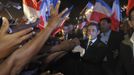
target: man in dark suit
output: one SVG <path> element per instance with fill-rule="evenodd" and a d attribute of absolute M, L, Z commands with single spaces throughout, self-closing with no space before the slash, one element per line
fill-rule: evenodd
<path fill-rule="evenodd" d="M 110 69 L 111 67 L 111 70 L 114 70 L 115 68 L 118 56 L 118 54 L 121 42 L 123 40 L 123 36 L 121 32 L 113 31 L 111 28 L 112 22 L 111 24 L 111 19 L 109 18 L 102 18 L 100 21 L 100 26 L 101 30 L 100 39 L 102 41 L 107 45 L 108 49 L 107 48 L 108 52 L 107 56 L 105 60 L 105 61 L 109 63 L 108 65 Z"/>
<path fill-rule="evenodd" d="M 87 34 L 89 38 L 85 40 L 83 40 L 81 41 L 81 45 L 85 50 L 79 52 L 84 54 L 83 55 L 81 58 L 81 62 L 80 66 L 81 64 L 80 68 L 81 66 L 80 71 L 80 75 L 103 75 L 102 71 L 102 67 L 101 67 L 103 60 L 106 55 L 107 51 L 106 49 L 106 45 L 97 38 L 97 37 L 100 33 L 99 27 L 98 24 L 94 23 L 90 23 L 87 28 Z"/>

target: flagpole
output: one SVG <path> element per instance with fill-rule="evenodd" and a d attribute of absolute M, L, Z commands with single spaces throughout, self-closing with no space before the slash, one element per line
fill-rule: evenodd
<path fill-rule="evenodd" d="M 85 11 L 88 4 L 88 2 L 85 7 L 83 8 L 85 9 L 81 9 L 83 10 L 79 13 L 82 14 L 83 14 L 84 10 Z"/>

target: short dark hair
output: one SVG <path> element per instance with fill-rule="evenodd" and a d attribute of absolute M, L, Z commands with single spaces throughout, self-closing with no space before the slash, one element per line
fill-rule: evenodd
<path fill-rule="evenodd" d="M 87 27 L 88 28 L 90 26 L 96 26 L 97 30 L 100 30 L 100 25 L 98 23 L 90 22 Z"/>
<path fill-rule="evenodd" d="M 132 8 L 131 8 L 128 14 L 128 17 L 130 21 L 131 19 L 131 14 L 133 10 L 134 12 L 134 7 Z"/>
<path fill-rule="evenodd" d="M 105 17 L 105 18 L 100 19 L 100 23 L 102 20 L 108 21 L 106 22 L 111 23 L 111 19 L 109 17 Z"/>

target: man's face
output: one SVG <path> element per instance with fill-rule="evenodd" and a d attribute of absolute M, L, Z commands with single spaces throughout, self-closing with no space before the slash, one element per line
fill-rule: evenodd
<path fill-rule="evenodd" d="M 64 34 L 67 34 L 69 32 L 69 28 L 66 26 L 64 26 L 63 29 Z"/>
<path fill-rule="evenodd" d="M 100 32 L 101 31 L 97 30 L 96 26 L 88 26 L 87 31 L 88 38 L 90 36 L 91 36 L 91 40 L 95 39 L 99 34 Z"/>
<path fill-rule="evenodd" d="M 102 20 L 100 23 L 101 32 L 108 32 L 106 31 L 110 30 L 110 22 L 109 24 L 106 20 Z"/>

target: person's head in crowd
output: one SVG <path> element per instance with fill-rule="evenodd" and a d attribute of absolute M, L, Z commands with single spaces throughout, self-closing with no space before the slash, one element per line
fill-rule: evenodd
<path fill-rule="evenodd" d="M 99 34 L 100 34 L 100 28 L 98 24 L 97 23 L 91 22 L 92 23 L 88 24 L 87 31 L 87 36 L 90 37 L 91 41 L 92 40 L 96 39 Z"/>
<path fill-rule="evenodd" d="M 129 12 L 129 21 L 131 22 L 130 27 L 134 29 L 134 6 Z"/>
<path fill-rule="evenodd" d="M 64 25 L 63 30 L 63 34 L 67 34 L 69 31 L 69 27 L 66 25 Z"/>
<path fill-rule="evenodd" d="M 87 37 L 87 25 L 83 27 L 82 31 L 83 39 L 86 39 Z"/>
<path fill-rule="evenodd" d="M 109 31 L 110 29 L 111 31 L 111 26 L 112 22 L 111 24 L 111 19 L 107 17 L 106 18 L 102 18 L 100 21 L 100 28 L 101 32 L 105 32 L 104 33 Z"/>
<path fill-rule="evenodd" d="M 75 27 L 71 24 L 68 25 L 69 32 L 73 32 L 74 28 Z"/>

